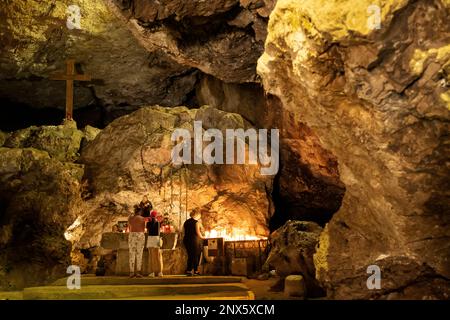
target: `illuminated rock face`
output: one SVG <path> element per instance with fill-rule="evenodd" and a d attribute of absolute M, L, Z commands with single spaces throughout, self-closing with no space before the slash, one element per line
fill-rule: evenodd
<path fill-rule="evenodd" d="M 369 1 L 310 1 L 280 0 L 271 16 L 265 54 L 259 59 L 258 68 L 266 91 L 279 97 L 285 109 L 290 111 L 316 134 L 325 147 L 337 157 L 341 179 L 345 185 L 346 191 L 341 209 L 334 215 L 322 234 L 315 261 L 318 280 L 327 288 L 329 297 L 340 298 L 360 298 L 379 297 L 393 291 L 399 292 L 397 297 L 448 297 L 450 270 L 450 246 L 449 211 L 447 191 L 449 175 L 445 165 L 448 154 L 449 111 L 448 106 L 449 57 L 448 46 L 445 40 L 450 34 L 448 2 L 434 1 L 418 1 L 410 5 L 405 1 L 385 1 L 381 10 L 381 29 L 370 30 L 367 23 Z M 380 290 L 367 290 L 367 266 L 376 264 L 381 268 L 382 286 Z"/>
<path fill-rule="evenodd" d="M 216 165 L 196 164 L 188 165 L 184 168 L 177 166 L 170 168 L 172 145 L 171 136 L 176 127 L 192 130 L 194 120 L 203 122 L 203 129 L 216 128 L 220 130 L 250 127 L 241 116 L 206 107 L 200 109 L 149 107 L 145 107 L 133 113 L 117 119 L 108 126 L 82 151 L 81 160 L 86 166 L 86 174 L 92 193 L 92 198 L 86 202 L 87 208 L 84 215 L 80 217 L 79 235 L 73 240 L 77 248 L 87 248 L 98 246 L 103 232 L 110 232 L 111 228 L 121 217 L 126 219 L 133 211 L 133 206 L 142 200 L 143 195 L 148 195 L 156 211 L 169 214 L 176 229 L 183 224 L 190 211 L 196 208 L 206 209 L 201 218 L 206 231 L 219 228 L 226 229 L 240 229 L 248 235 L 268 236 L 268 221 L 273 212 L 270 196 L 273 176 L 261 176 L 259 165 Z M 204 146 L 210 144 L 205 141 Z"/>
<path fill-rule="evenodd" d="M 280 172 L 275 185 L 273 196 L 276 208 L 276 212 L 271 222 L 272 230 L 282 226 L 288 219 L 315 221 L 322 224 L 328 221 L 331 217 L 340 207 L 345 189 L 339 178 L 339 173 L 335 156 L 325 149 L 313 131 L 292 112 L 283 108 L 282 104 L 277 97 L 270 95 L 265 95 L 263 88 L 256 84 L 228 84 L 210 76 L 204 76 L 197 86 L 197 99 L 201 105 L 209 105 L 222 110 L 239 114 L 259 128 L 280 128 Z"/>
<path fill-rule="evenodd" d="M 74 154 L 69 152 L 79 150 L 82 133 L 70 124 L 64 126 L 32 128 L 11 134 L 6 140 L 5 146 L 0 148 L 0 290 L 17 290 L 27 286 L 39 285 L 63 276 L 71 262 L 70 256 L 71 244 L 64 237 L 64 232 L 73 222 L 79 214 L 82 202 L 81 195 L 81 181 L 84 171 L 82 165 L 72 163 Z M 68 159 L 62 157 L 64 150 L 70 151 L 65 155 Z"/>
<path fill-rule="evenodd" d="M 306 294 L 308 297 L 321 296 L 323 293 L 318 284 L 315 278 L 315 268 L 313 260 L 313 255 L 317 245 L 322 228 L 314 222 L 298 221 L 287 221 L 286 224 L 275 231 L 270 235 L 271 250 L 265 265 L 275 269 L 278 275 L 284 278 L 294 274 L 295 275 L 302 274 L 306 285 Z"/>
<path fill-rule="evenodd" d="M 95 104 L 97 100 L 106 107 L 121 110 L 120 106 L 129 106 L 137 108 L 144 104 L 160 104 L 166 106 L 179 105 L 186 99 L 186 95 L 193 90 L 196 79 L 195 72 L 189 67 L 181 66 L 156 49 L 149 51 L 143 48 L 128 30 L 125 23 L 116 17 L 112 6 L 108 6 L 107 1 L 100 0 L 60 1 L 21 0 L 17 1 L 3 1 L 0 5 L 0 13 L 4 22 L 0 25 L 0 40 L 2 44 L 0 55 L 0 98 L 37 108 L 63 108 L 65 104 L 64 82 L 48 80 L 48 75 L 63 72 L 66 58 L 74 58 L 81 67 L 81 71 L 101 80 L 75 87 L 75 109 Z M 80 29 L 70 29 L 67 24 L 69 7 L 75 4 L 80 8 Z"/>
<path fill-rule="evenodd" d="M 256 74 L 256 61 L 262 53 L 267 32 L 267 18 L 274 5 L 274 0 L 257 1 L 215 0 L 206 1 L 198 0 L 187 1 L 180 0 L 145 1 L 139 0 L 121 0 L 113 2 L 122 10 L 123 16 L 127 18 L 129 28 L 144 47 L 151 51 L 160 48 L 175 60 L 182 65 L 194 67 L 227 83 L 235 83 L 258 82 Z"/>

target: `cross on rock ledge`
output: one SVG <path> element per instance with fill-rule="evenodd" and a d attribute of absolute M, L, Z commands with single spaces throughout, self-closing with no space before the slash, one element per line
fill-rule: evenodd
<path fill-rule="evenodd" d="M 65 120 L 73 120 L 73 87 L 74 81 L 91 81 L 91 76 L 83 74 L 75 74 L 75 59 L 67 59 L 66 62 L 66 74 L 56 74 L 51 76 L 49 80 L 62 80 L 66 81 L 66 113 Z"/>

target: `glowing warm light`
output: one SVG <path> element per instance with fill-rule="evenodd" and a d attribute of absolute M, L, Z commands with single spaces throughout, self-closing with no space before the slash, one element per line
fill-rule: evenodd
<path fill-rule="evenodd" d="M 211 230 L 205 231 L 205 237 L 208 238 L 224 238 L 225 241 L 236 241 L 257 240 L 265 240 L 268 238 L 266 237 L 253 235 L 249 235 L 246 231 L 239 229 L 235 229 L 234 228 L 232 232 L 227 232 L 227 230 L 221 229 L 215 229 Z"/>

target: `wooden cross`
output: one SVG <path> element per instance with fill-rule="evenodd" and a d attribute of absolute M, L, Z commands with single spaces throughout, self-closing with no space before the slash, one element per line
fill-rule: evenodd
<path fill-rule="evenodd" d="M 66 62 L 67 69 L 65 74 L 57 74 L 50 77 L 51 80 L 66 80 L 66 113 L 65 120 L 73 120 L 73 92 L 74 86 L 73 88 L 74 81 L 91 81 L 91 77 L 89 75 L 75 74 L 75 59 L 67 59 Z"/>

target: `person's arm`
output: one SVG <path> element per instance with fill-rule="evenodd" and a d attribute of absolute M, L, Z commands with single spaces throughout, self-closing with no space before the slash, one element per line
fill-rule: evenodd
<path fill-rule="evenodd" d="M 131 225 L 132 217 L 131 215 L 128 219 L 128 223 L 126 228 L 126 232 L 131 232 Z"/>
<path fill-rule="evenodd" d="M 196 225 L 196 231 L 197 235 L 200 239 L 204 240 L 204 238 L 202 234 L 200 228 L 201 230 L 201 226 L 200 222 L 197 222 Z"/>

